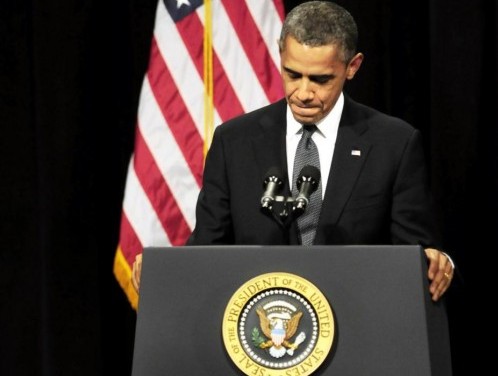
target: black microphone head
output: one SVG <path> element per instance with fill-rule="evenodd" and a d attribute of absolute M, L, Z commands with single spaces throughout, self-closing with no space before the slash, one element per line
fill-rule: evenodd
<path fill-rule="evenodd" d="M 316 182 L 316 184 L 318 184 L 320 180 L 321 176 L 320 171 L 317 167 L 310 165 L 305 165 L 301 170 L 298 176 L 299 177 L 298 179 L 302 180 L 302 178 L 307 178 L 308 180 L 312 180 Z"/>
<path fill-rule="evenodd" d="M 269 181 L 273 181 L 279 185 L 283 182 L 282 174 L 279 168 L 278 168 L 274 166 L 269 169 L 265 175 L 265 177 L 263 183 L 263 187 L 265 188 Z"/>

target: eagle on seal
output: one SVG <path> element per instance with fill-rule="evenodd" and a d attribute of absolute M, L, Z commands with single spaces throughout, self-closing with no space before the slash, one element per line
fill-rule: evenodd
<path fill-rule="evenodd" d="M 269 319 L 264 309 L 260 307 L 256 309 L 259 319 L 262 332 L 269 340 L 260 344 L 259 347 L 263 349 L 270 348 L 270 354 L 275 357 L 279 358 L 287 353 L 292 356 L 294 351 L 303 340 L 304 342 L 305 336 L 304 332 L 301 332 L 294 343 L 288 341 L 294 336 L 296 332 L 303 313 L 299 311 L 288 319 L 281 317 L 273 317 Z"/>

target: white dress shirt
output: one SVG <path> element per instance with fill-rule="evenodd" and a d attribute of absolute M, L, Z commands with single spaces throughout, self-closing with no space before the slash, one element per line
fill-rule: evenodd
<path fill-rule="evenodd" d="M 313 133 L 312 138 L 316 145 L 319 153 L 322 190 L 322 200 L 324 197 L 334 152 L 337 136 L 339 124 L 344 105 L 344 97 L 342 92 L 335 105 L 326 117 L 316 124 L 318 130 Z M 287 162 L 288 166 L 289 183 L 292 191 L 293 181 L 292 183 L 294 161 L 296 150 L 300 139 L 302 135 L 302 124 L 295 120 L 289 107 L 287 105 L 286 120 L 287 124 L 286 137 Z"/>

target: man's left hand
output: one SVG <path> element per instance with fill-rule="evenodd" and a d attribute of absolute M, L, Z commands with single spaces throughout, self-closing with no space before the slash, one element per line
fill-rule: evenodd
<path fill-rule="evenodd" d="M 433 301 L 438 301 L 440 298 L 446 291 L 449 287 L 453 278 L 454 274 L 452 263 L 444 253 L 433 248 L 427 248 L 424 250 L 429 261 L 428 272 L 428 277 L 430 281 L 430 291 Z"/>

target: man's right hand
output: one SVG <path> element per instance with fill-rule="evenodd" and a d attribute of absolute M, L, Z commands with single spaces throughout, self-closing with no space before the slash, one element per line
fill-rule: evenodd
<path fill-rule="evenodd" d="M 135 259 L 132 269 L 132 276 L 131 278 L 132 284 L 136 291 L 139 292 L 142 263 L 142 254 L 138 254 Z"/>

